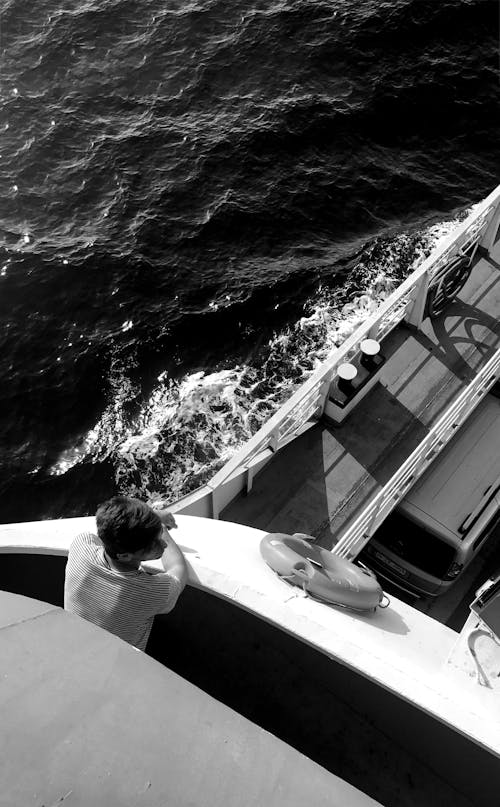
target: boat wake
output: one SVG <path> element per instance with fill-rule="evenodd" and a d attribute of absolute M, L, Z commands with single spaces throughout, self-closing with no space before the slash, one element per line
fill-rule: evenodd
<path fill-rule="evenodd" d="M 393 289 L 416 267 L 457 224 L 456 220 L 432 226 L 421 232 L 376 239 L 366 246 L 345 282 L 332 288 L 323 285 L 307 302 L 304 316 L 277 332 L 260 351 L 245 363 L 220 368 L 216 371 L 199 371 L 175 380 L 162 371 L 152 393 L 133 416 L 127 412 L 137 392 L 125 369 L 117 367 L 110 373 L 110 403 L 99 420 L 78 445 L 63 452 L 50 470 L 51 475 L 61 475 L 79 463 L 112 460 L 118 490 L 151 501 L 158 498 L 175 500 L 205 483 L 277 409 L 338 345 L 364 321 Z"/>

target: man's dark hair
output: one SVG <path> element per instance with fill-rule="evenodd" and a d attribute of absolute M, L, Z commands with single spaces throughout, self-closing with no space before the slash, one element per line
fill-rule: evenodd
<path fill-rule="evenodd" d="M 96 522 L 98 535 L 109 556 L 113 557 L 122 552 L 136 552 L 149 549 L 162 527 L 162 523 L 158 515 L 151 507 L 137 499 L 124 496 L 116 496 L 99 505 L 96 514 Z"/>

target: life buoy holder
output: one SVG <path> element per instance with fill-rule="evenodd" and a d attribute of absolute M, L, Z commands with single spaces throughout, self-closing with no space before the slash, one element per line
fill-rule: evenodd
<path fill-rule="evenodd" d="M 321 601 L 356 611 L 374 611 L 377 607 L 386 608 L 389 604 L 389 600 L 384 593 L 373 572 L 365 566 L 357 564 L 337 556 L 325 549 L 314 545 L 299 534 L 289 535 L 278 533 L 272 533 L 265 536 L 260 543 L 260 551 L 267 564 L 285 581 L 301 588 L 310 596 Z"/>

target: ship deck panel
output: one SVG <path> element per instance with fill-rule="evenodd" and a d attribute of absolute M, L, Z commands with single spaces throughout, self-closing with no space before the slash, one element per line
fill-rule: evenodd
<path fill-rule="evenodd" d="M 399 324 L 384 340 L 382 348 L 386 361 L 378 381 L 341 425 L 334 425 L 322 420 L 277 453 L 254 480 L 251 493 L 236 498 L 221 514 L 222 519 L 255 527 L 270 532 L 304 532 L 315 536 L 323 546 L 331 548 L 353 519 L 387 482 L 423 439 L 438 419 L 471 381 L 477 372 L 500 346 L 500 245 L 497 241 L 490 258 L 479 258 L 464 288 L 442 315 L 432 320 L 426 319 L 418 331 Z"/>

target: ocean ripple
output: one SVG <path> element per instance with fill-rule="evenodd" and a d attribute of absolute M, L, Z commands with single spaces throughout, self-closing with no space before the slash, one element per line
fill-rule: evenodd
<path fill-rule="evenodd" d="M 86 511 L 105 490 L 125 489 L 148 495 L 168 484 L 177 495 L 203 481 L 265 418 L 365 311 L 363 299 L 376 299 L 377 278 L 397 283 L 432 239 L 433 227 L 454 217 L 498 184 L 499 147 L 496 3 L 485 0 L 234 0 L 144 0 L 139 4 L 124 0 L 38 0 L 6 0 L 3 5 L 2 40 L 0 186 L 0 315 L 4 337 L 0 368 L 4 432 L 0 503 L 4 520 L 17 517 L 20 504 L 29 501 L 29 517 Z"/>

